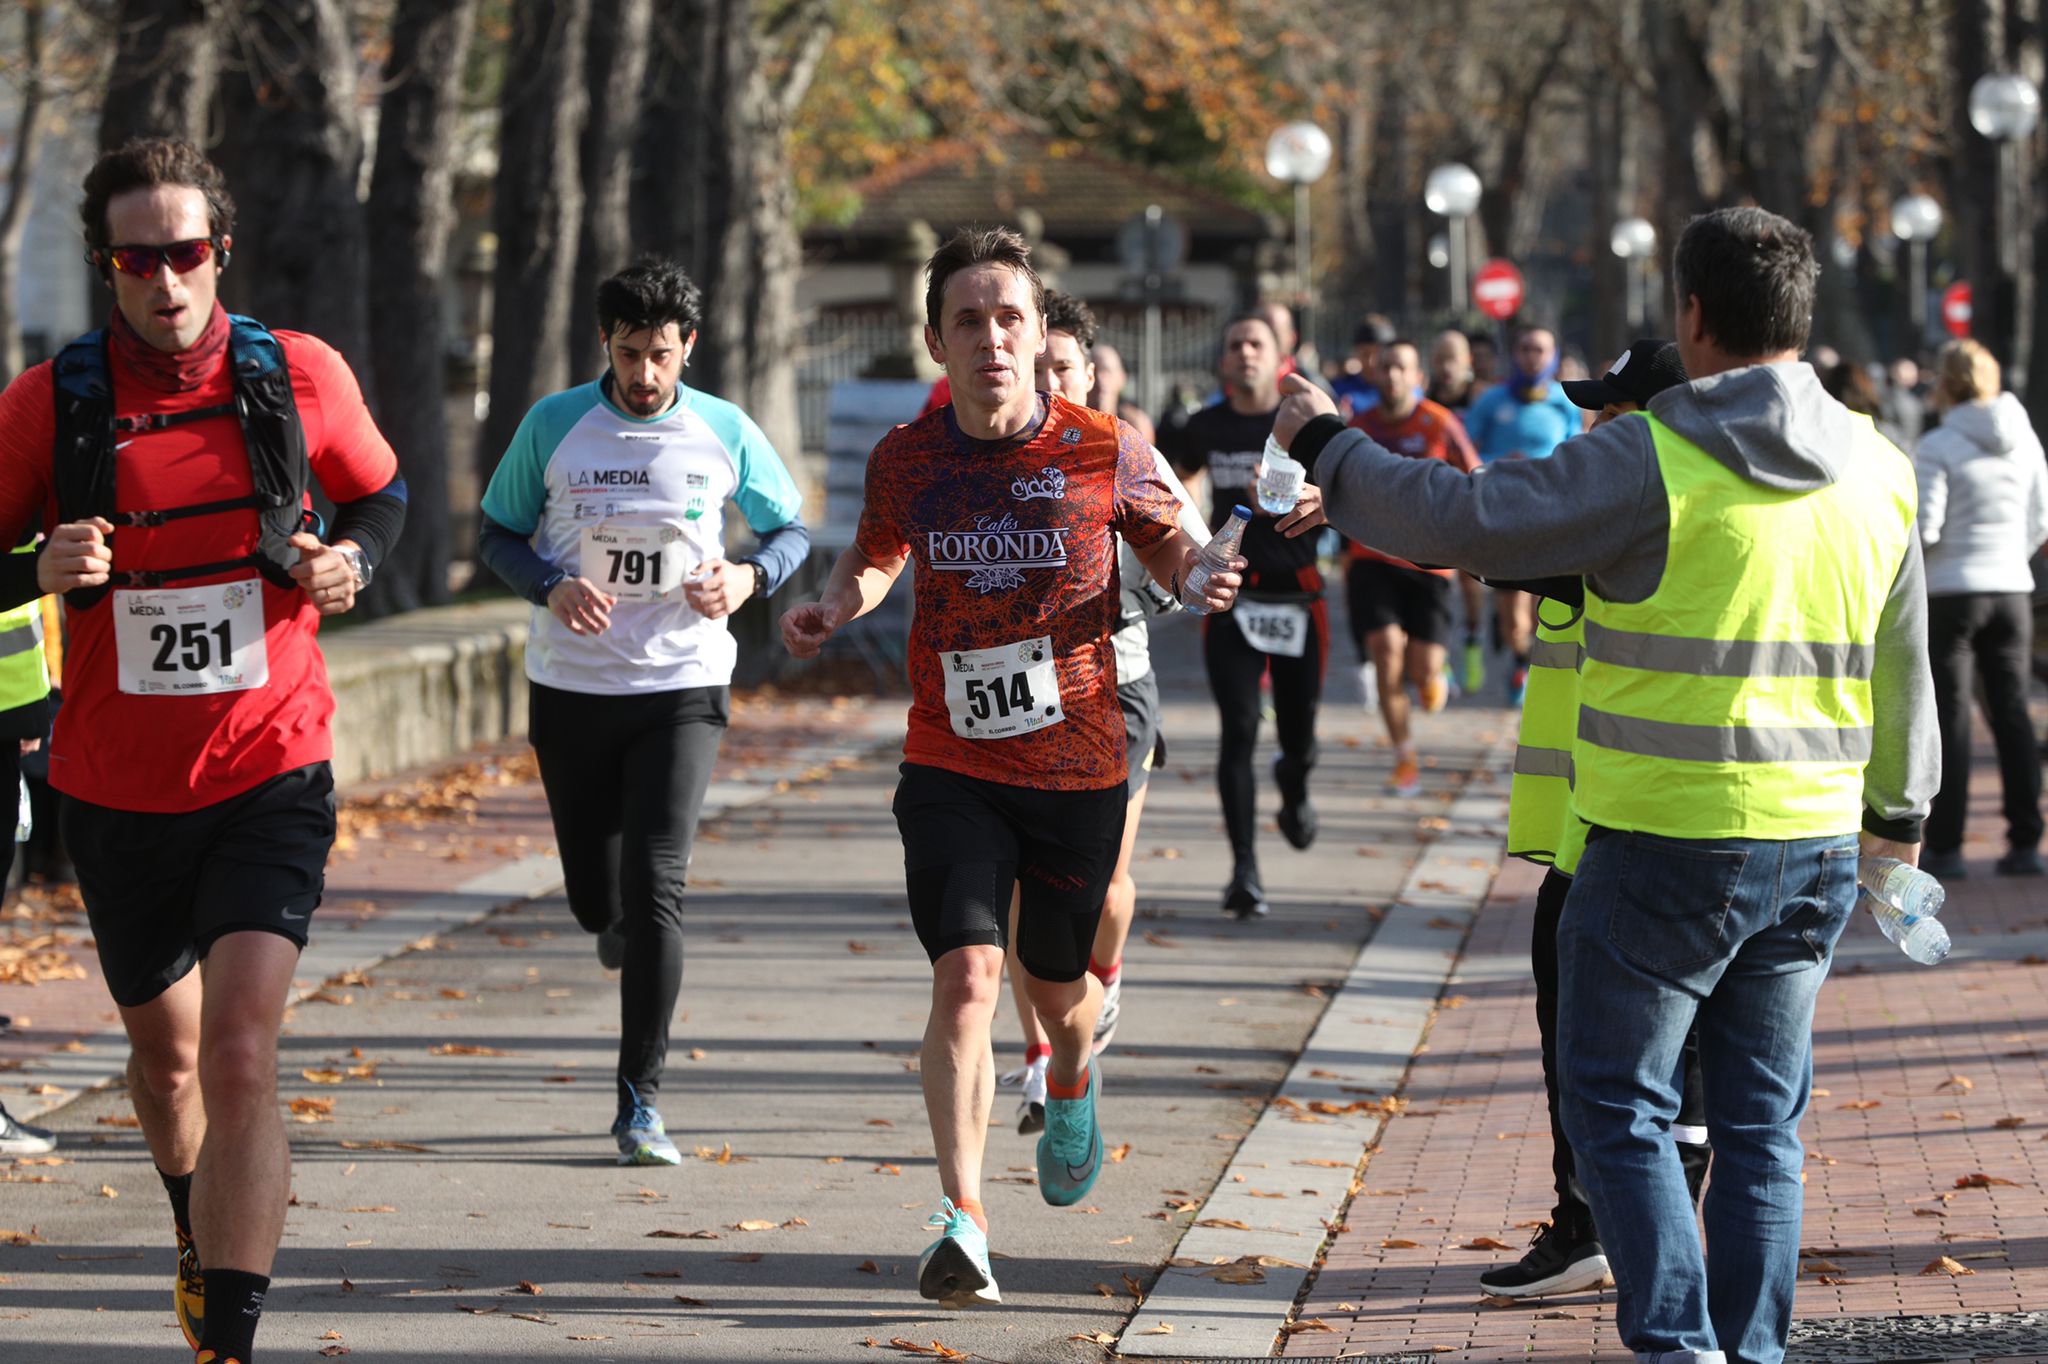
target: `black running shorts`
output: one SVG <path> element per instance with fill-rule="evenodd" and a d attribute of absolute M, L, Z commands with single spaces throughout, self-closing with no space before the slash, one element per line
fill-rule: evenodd
<path fill-rule="evenodd" d="M 1006 946 L 1008 911 L 1013 885 L 1022 891 L 1016 949 L 1029 974 L 1046 981 L 1073 981 L 1085 973 L 1105 893 L 1119 852 L 1128 796 L 1124 784 L 1097 791 L 1048 791 L 994 783 L 926 765 L 904 763 L 893 807 L 903 841 L 912 920 L 931 961 L 966 945 Z"/>
<path fill-rule="evenodd" d="M 59 808 L 60 831 L 74 863 L 106 983 L 116 1003 L 126 1008 L 147 1004 L 182 979 L 225 933 L 263 930 L 306 945 L 310 916 L 322 899 L 326 862 L 335 838 L 336 812 L 331 766 L 323 761 L 287 772 L 240 795 L 191 812 L 168 814 L 115 810 L 64 795 Z"/>
<path fill-rule="evenodd" d="M 1351 628 L 1361 659 L 1367 658 L 1365 641 L 1370 634 L 1398 625 L 1414 643 L 1447 644 L 1452 635 L 1454 579 L 1377 560 L 1352 560 L 1347 573 L 1347 605 Z"/>
<path fill-rule="evenodd" d="M 1161 703 L 1156 673 L 1147 673 L 1136 680 L 1119 686 L 1117 693 L 1123 716 L 1127 742 L 1128 776 L 1125 789 L 1127 798 L 1135 798 L 1146 786 L 1153 771 L 1165 766 L 1166 748 L 1161 725 Z"/>

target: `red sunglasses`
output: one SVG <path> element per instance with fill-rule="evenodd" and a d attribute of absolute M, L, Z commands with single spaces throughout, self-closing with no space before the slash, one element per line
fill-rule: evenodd
<path fill-rule="evenodd" d="M 161 263 L 179 276 L 192 272 L 212 258 L 218 243 L 212 238 L 199 238 L 158 245 L 118 245 L 107 247 L 97 254 L 96 264 L 111 264 L 113 269 L 143 280 L 154 277 Z"/>

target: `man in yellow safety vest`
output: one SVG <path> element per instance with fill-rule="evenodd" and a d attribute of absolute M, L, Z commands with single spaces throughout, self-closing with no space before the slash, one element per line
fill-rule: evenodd
<path fill-rule="evenodd" d="M 1913 861 L 1939 772 L 1913 468 L 1864 418 L 1829 398 L 1799 354 L 1807 342 L 1818 270 L 1808 232 L 1766 210 L 1737 207 L 1698 217 L 1686 229 L 1672 261 L 1679 347 L 1690 382 L 1534 461 L 1498 464 L 1475 476 L 1389 454 L 1337 421 L 1326 400 L 1291 384 L 1274 432 L 1324 490 L 1327 519 L 1343 533 L 1401 557 L 1500 576 L 1583 575 L 1587 581 L 1573 804 L 1589 833 L 1559 929 L 1559 1059 L 1562 1118 L 1616 1282 L 1619 1336 L 1639 1360 L 1662 1364 L 1780 1364 L 1798 1271 L 1803 1151 L 1795 1130 L 1810 1098 L 1814 1001 L 1854 904 L 1860 851 Z M 1681 1047 L 1696 1020 L 1717 1172 L 1705 1198 L 1706 1253 L 1668 1128 L 1678 1119 Z"/>
<path fill-rule="evenodd" d="M 48 701 L 51 685 L 44 649 L 44 621 L 39 600 L 0 612 L 0 801 L 13 802 L 22 791 L 20 757 L 41 744 L 48 724 Z M 19 1122 L 0 1103 L 0 1156 L 20 1157 L 45 1154 L 56 1146 L 54 1137 L 46 1130 Z M 15 829 L 10 828 L 0 840 L 0 896 L 5 894 L 15 854 Z M 33 576 L 34 541 L 17 547 L 0 570 Z"/>

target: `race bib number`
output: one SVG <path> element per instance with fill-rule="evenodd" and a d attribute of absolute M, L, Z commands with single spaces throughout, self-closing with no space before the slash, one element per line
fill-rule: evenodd
<path fill-rule="evenodd" d="M 1060 697 L 1051 638 L 1041 637 L 990 649 L 941 652 L 940 659 L 945 679 L 945 696 L 954 733 L 969 739 L 1000 739 L 1033 732 L 1061 722 L 1065 717 Z"/>
<path fill-rule="evenodd" d="M 257 688 L 268 684 L 268 662 L 260 579 L 253 579 L 186 589 L 116 589 L 111 596 L 115 620 L 118 684 L 121 692 L 139 695 L 200 695 Z"/>
<path fill-rule="evenodd" d="M 1267 654 L 1295 658 L 1304 656 L 1309 628 L 1309 607 L 1300 604 L 1252 602 L 1240 598 L 1230 610 L 1244 638 L 1257 649 Z"/>
<path fill-rule="evenodd" d="M 647 602 L 663 600 L 687 574 L 681 531 L 671 526 L 604 526 L 585 527 L 580 534 L 580 562 L 583 576 L 604 591 L 624 601 Z"/>

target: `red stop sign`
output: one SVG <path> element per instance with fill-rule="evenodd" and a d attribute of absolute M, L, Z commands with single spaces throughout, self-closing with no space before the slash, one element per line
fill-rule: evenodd
<path fill-rule="evenodd" d="M 1969 281 L 1959 281 L 1946 288 L 1941 297 L 1941 312 L 1944 325 L 1951 335 L 1960 338 L 1967 337 L 1970 333 L 1973 314 L 1972 290 Z"/>
<path fill-rule="evenodd" d="M 1471 287 L 1473 304 L 1485 315 L 1497 321 L 1504 321 L 1514 316 L 1520 309 L 1525 297 L 1525 288 L 1522 274 L 1514 264 L 1504 259 L 1492 259 L 1481 267 L 1474 276 Z"/>

